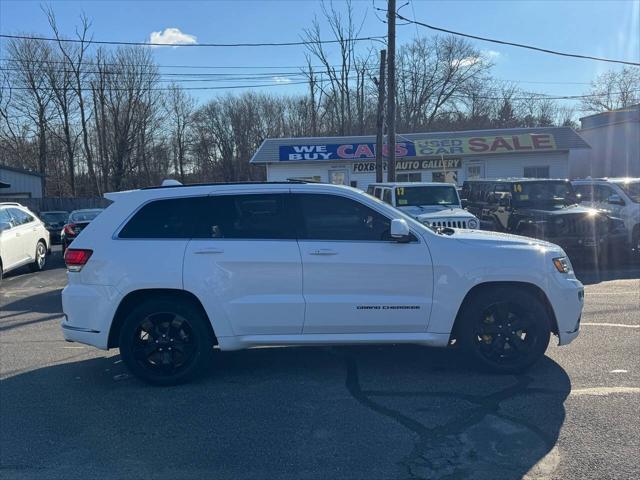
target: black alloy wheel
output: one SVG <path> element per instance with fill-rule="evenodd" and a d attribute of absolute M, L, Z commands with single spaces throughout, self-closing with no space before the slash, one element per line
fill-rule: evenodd
<path fill-rule="evenodd" d="M 186 382 L 201 372 L 209 362 L 213 348 L 213 342 L 209 330 L 201 313 L 190 304 L 177 301 L 150 301 L 131 312 L 125 321 L 120 336 L 120 351 L 124 362 L 134 375 L 146 382 L 158 385 L 172 385 Z"/>
<path fill-rule="evenodd" d="M 516 373 L 526 370 L 544 355 L 550 339 L 550 320 L 547 311 L 538 299 L 527 291 L 516 289 L 500 288 L 474 297 L 466 306 L 461 318 L 461 325 L 457 330 L 461 344 L 474 363 L 494 372 L 505 373 Z"/>

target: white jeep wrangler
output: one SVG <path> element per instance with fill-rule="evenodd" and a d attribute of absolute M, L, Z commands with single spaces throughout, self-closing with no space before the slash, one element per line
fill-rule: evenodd
<path fill-rule="evenodd" d="M 401 210 L 425 225 L 433 227 L 440 227 L 478 229 L 480 225 L 479 219 L 463 208 L 455 185 L 442 183 L 414 182 L 399 182 L 397 183 L 375 183 L 368 186 L 367 193 Z"/>
<path fill-rule="evenodd" d="M 289 183 L 176 185 L 106 194 L 114 202 L 79 234 L 65 254 L 69 281 L 62 293 L 63 312 L 62 330 L 66 339 L 106 349 L 118 347 L 125 365 L 136 375 L 147 382 L 166 385 L 187 381 L 212 361 L 213 347 L 228 351 L 259 346 L 411 343 L 440 347 L 456 344 L 477 364 L 497 372 L 520 372 L 542 357 L 553 332 L 563 346 L 578 336 L 584 293 L 563 250 L 554 244 L 506 234 L 455 229 L 431 229 L 389 205 L 355 189 L 336 185 Z"/>

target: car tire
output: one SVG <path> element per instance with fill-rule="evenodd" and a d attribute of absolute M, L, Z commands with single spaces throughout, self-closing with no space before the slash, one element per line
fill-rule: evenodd
<path fill-rule="evenodd" d="M 125 319 L 120 332 L 119 345 L 122 360 L 131 372 L 137 377 L 147 383 L 155 385 L 175 385 L 188 382 L 200 375 L 211 362 L 212 358 L 214 341 L 208 321 L 200 310 L 190 303 L 179 300 L 149 300 L 133 309 Z"/>
<path fill-rule="evenodd" d="M 640 263 L 640 226 L 636 226 L 633 231 L 632 237 L 631 250 L 632 258 L 635 262 Z"/>
<path fill-rule="evenodd" d="M 39 241 L 36 246 L 35 253 L 34 261 L 28 266 L 32 272 L 38 272 L 43 270 L 46 264 L 47 248 L 43 241 Z"/>
<path fill-rule="evenodd" d="M 490 290 L 483 289 L 466 301 L 460 314 L 455 336 L 471 364 L 484 370 L 495 373 L 512 374 L 524 372 L 543 357 L 549 343 L 551 330 L 551 319 L 545 307 L 537 296 L 522 288 L 510 287 L 498 287 Z"/>

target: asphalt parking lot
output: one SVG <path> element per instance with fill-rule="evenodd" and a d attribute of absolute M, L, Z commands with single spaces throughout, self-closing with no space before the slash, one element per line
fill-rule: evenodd
<path fill-rule="evenodd" d="M 59 252 L 55 251 L 45 271 L 35 275 L 21 269 L 6 276 L 0 288 L 0 476 L 4 479 L 147 478 L 186 479 L 342 478 L 355 479 L 519 479 L 625 479 L 640 477 L 640 267 L 623 267 L 607 272 L 580 272 L 587 289 L 581 336 L 569 347 L 550 346 L 546 357 L 525 376 L 495 376 L 470 371 L 454 351 L 409 346 L 340 348 L 267 348 L 236 352 L 218 352 L 208 376 L 197 383 L 173 388 L 148 387 L 127 374 L 116 351 L 105 352 L 64 341 L 59 328 L 61 313 L 60 292 L 67 280 Z"/>

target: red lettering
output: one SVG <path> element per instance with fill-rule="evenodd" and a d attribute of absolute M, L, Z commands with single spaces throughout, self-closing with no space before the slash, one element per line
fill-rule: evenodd
<path fill-rule="evenodd" d="M 491 151 L 495 151 L 500 148 L 503 148 L 507 150 L 513 150 L 513 147 L 502 137 L 495 137 L 495 138 L 491 146 Z"/>
<path fill-rule="evenodd" d="M 408 155 L 408 150 L 405 145 L 406 144 L 396 144 L 396 155 L 399 157 L 404 157 Z"/>
<path fill-rule="evenodd" d="M 373 152 L 371 150 L 367 144 L 361 144 L 359 145 L 358 145 L 355 152 L 353 156 L 355 158 L 374 158 Z"/>
<path fill-rule="evenodd" d="M 488 150 L 489 149 L 489 145 L 487 145 L 485 139 L 480 137 L 473 137 L 475 138 L 471 138 L 468 140 L 469 150 L 470 150 L 474 152 L 483 152 Z"/>
<path fill-rule="evenodd" d="M 354 158 L 354 154 L 347 150 L 351 150 L 353 149 L 353 145 L 340 145 L 337 149 L 337 153 L 340 158 L 346 158 L 344 159 Z"/>
<path fill-rule="evenodd" d="M 531 150 L 533 147 L 530 145 L 520 145 L 518 136 L 513 136 L 512 139 L 515 150 Z"/>
<path fill-rule="evenodd" d="M 546 134 L 531 134 L 532 141 L 534 149 L 552 149 L 553 145 L 551 144 L 551 140 L 550 135 Z"/>

